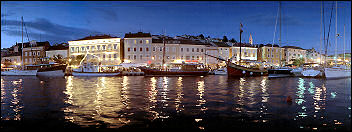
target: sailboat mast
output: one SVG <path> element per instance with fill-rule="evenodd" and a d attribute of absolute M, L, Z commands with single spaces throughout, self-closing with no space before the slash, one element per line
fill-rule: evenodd
<path fill-rule="evenodd" d="M 323 6 L 322 8 L 322 1 L 321 3 L 321 13 L 320 11 L 321 15 L 321 20 L 320 25 L 321 23 L 320 28 L 320 50 L 319 48 L 320 52 L 319 50 L 319 56 L 320 62 L 318 63 L 322 64 L 322 57 L 321 59 L 322 55 L 321 57 L 322 53 L 321 50 L 322 52 L 322 10 Z"/>
<path fill-rule="evenodd" d="M 343 60 L 345 63 L 345 35 L 346 37 L 345 32 L 345 23 L 344 26 L 344 41 L 343 39 L 344 43 L 343 42 L 344 46 L 343 55 L 344 55 Z"/>
<path fill-rule="evenodd" d="M 279 18 L 280 16 L 279 23 L 280 21 L 279 29 L 280 27 L 279 32 L 279 65 L 281 68 L 281 0 L 279 3 Z"/>
<path fill-rule="evenodd" d="M 240 52 L 239 65 L 241 65 L 241 55 L 242 57 L 241 52 L 242 52 L 241 47 L 242 47 L 241 40 L 241 35 L 243 31 L 242 28 L 243 26 L 241 22 L 240 24 Z"/>
<path fill-rule="evenodd" d="M 164 30 L 163 37 L 163 56 L 162 65 L 162 69 L 164 69 L 165 58 L 164 60 L 165 56 L 165 32 Z"/>
<path fill-rule="evenodd" d="M 22 25 L 22 64 L 24 67 L 24 63 L 23 60 L 24 62 L 24 58 L 23 55 L 24 57 L 23 50 L 24 46 L 23 39 L 23 16 L 21 17 Z"/>
<path fill-rule="evenodd" d="M 335 60 L 335 66 L 337 62 L 336 59 L 338 58 L 337 53 L 337 41 L 338 37 L 337 28 L 337 0 L 336 3 L 336 11 L 335 24 L 335 35 L 336 33 L 335 38 L 335 57 L 334 62 Z"/>

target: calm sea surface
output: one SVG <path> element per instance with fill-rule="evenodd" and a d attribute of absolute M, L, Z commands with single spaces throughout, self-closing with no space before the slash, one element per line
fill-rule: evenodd
<path fill-rule="evenodd" d="M 217 127 L 226 128 L 287 128 L 309 130 L 351 130 L 351 78 L 332 80 L 305 78 L 287 78 L 269 79 L 265 77 L 231 78 L 224 76 L 209 75 L 204 77 L 154 77 L 134 76 L 112 77 L 79 77 L 67 76 L 63 78 L 56 78 L 46 79 L 34 77 L 1 76 L 1 121 L 35 121 L 44 120 L 49 122 L 61 121 L 70 123 L 82 128 L 90 127 L 99 128 L 122 128 L 126 129 L 133 128 L 178 128 L 213 129 Z M 292 103 L 285 102 L 288 96 L 292 96 Z M 68 127 L 63 125 L 58 127 Z"/>

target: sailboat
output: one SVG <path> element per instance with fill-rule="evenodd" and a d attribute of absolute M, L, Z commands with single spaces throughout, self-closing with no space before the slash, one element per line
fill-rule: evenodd
<path fill-rule="evenodd" d="M 270 78 L 274 78 L 287 77 L 294 76 L 294 74 L 292 72 L 293 68 L 281 67 L 281 50 L 278 51 L 280 51 L 279 53 L 279 57 L 280 67 L 278 68 L 272 69 L 268 69 L 268 77 Z M 280 19 L 279 23 L 280 24 L 279 31 L 280 35 L 279 36 L 279 47 L 281 47 L 281 2 L 279 2 L 279 9 L 278 14 L 279 12 L 279 17 L 276 17 Z M 272 47 L 274 45 L 275 35 L 276 30 L 276 26 L 275 24 L 275 28 L 274 35 L 273 43 Z M 277 21 L 276 19 L 276 23 L 277 25 Z"/>
<path fill-rule="evenodd" d="M 247 67 L 241 65 L 241 45 L 242 47 L 241 40 L 241 35 L 243 31 L 242 28 L 243 26 L 241 22 L 240 27 L 240 55 L 239 64 L 235 64 L 231 61 L 234 56 L 233 56 L 229 59 L 228 59 L 226 64 L 227 68 L 227 72 L 228 76 L 235 77 L 252 76 L 259 76 L 268 75 L 268 71 L 264 69 L 257 68 L 253 68 Z"/>
<path fill-rule="evenodd" d="M 351 77 L 351 68 L 345 65 L 337 65 L 336 58 L 337 60 L 337 39 L 338 35 L 337 30 L 337 0 L 336 2 L 336 14 L 335 31 L 336 35 L 335 36 L 335 66 L 334 66 L 330 68 L 324 68 L 325 76 L 328 80 L 329 79 L 344 78 Z M 345 38 L 345 34 L 344 32 L 344 36 Z"/>
<path fill-rule="evenodd" d="M 33 69 L 29 66 L 25 66 L 23 60 L 24 60 L 23 57 L 23 50 L 24 46 L 23 39 L 23 16 L 21 17 L 22 23 L 22 42 L 21 46 L 22 48 L 21 61 L 22 59 L 21 67 L 16 67 L 15 69 L 9 70 L 1 70 L 1 76 L 36 76 L 37 74 L 37 69 Z"/>

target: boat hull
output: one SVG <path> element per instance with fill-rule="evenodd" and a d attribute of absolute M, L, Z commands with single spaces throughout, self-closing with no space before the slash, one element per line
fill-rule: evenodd
<path fill-rule="evenodd" d="M 38 72 L 37 73 L 38 76 L 47 77 L 64 77 L 65 75 L 65 73 L 61 70 L 56 70 L 52 71 L 48 71 Z"/>
<path fill-rule="evenodd" d="M 319 70 L 315 70 L 309 69 L 310 70 L 305 70 L 301 72 L 304 77 L 320 77 L 321 76 L 321 72 Z"/>
<path fill-rule="evenodd" d="M 37 74 L 37 70 L 12 70 L 8 71 L 1 71 L 1 76 L 36 76 Z"/>
<path fill-rule="evenodd" d="M 122 73 L 118 72 L 77 72 L 73 71 L 72 74 L 74 76 L 118 76 Z"/>
<path fill-rule="evenodd" d="M 209 71 L 163 71 L 155 69 L 153 69 L 141 68 L 141 69 L 144 73 L 144 75 L 149 76 L 203 76 L 207 75 Z"/>
<path fill-rule="evenodd" d="M 237 65 L 231 63 L 229 64 L 228 62 L 227 68 L 227 72 L 228 76 L 235 77 L 252 76 L 266 76 L 268 75 L 268 71 L 267 70 L 263 70 L 248 68 Z"/>
<path fill-rule="evenodd" d="M 341 78 L 346 78 L 351 77 L 351 70 L 338 69 L 330 68 L 326 68 L 324 69 L 325 73 L 325 77 L 328 79 Z"/>
<path fill-rule="evenodd" d="M 268 77 L 271 78 L 275 78 L 286 77 L 290 77 L 295 75 L 291 72 L 293 70 L 291 69 L 269 69 L 268 72 Z"/>

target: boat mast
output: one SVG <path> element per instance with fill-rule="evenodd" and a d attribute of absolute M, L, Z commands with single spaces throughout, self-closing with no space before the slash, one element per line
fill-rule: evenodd
<path fill-rule="evenodd" d="M 321 53 L 322 47 L 322 7 L 323 9 L 322 5 L 322 1 L 321 3 L 321 13 L 320 11 L 321 15 L 321 21 L 320 25 L 321 23 L 320 28 L 320 50 L 319 48 L 320 52 L 319 50 L 319 55 L 320 63 L 319 61 L 320 65 L 322 64 L 322 60 L 321 56 L 322 52 Z"/>
<path fill-rule="evenodd" d="M 21 17 L 22 23 L 22 66 L 25 66 L 24 65 L 23 58 L 24 60 L 23 55 L 24 57 L 23 50 L 24 46 L 23 39 L 23 16 Z M 23 68 L 24 68 L 25 67 L 23 67 Z"/>
<path fill-rule="evenodd" d="M 240 54 L 239 65 L 241 65 L 241 55 L 242 57 L 241 52 L 241 48 L 242 47 L 241 40 L 241 35 L 243 31 L 242 28 L 243 26 L 241 22 L 240 25 Z"/>
<path fill-rule="evenodd" d="M 337 61 L 336 61 L 338 57 L 337 54 L 337 38 L 339 35 L 337 32 L 337 0 L 336 3 L 336 10 L 335 25 L 335 35 L 336 33 L 335 38 L 335 57 L 334 62 L 335 60 L 335 66 L 337 63 Z"/>
<path fill-rule="evenodd" d="M 165 56 L 165 30 L 163 33 L 163 54 L 162 65 L 162 69 L 164 69 L 165 58 L 164 60 Z"/>
<path fill-rule="evenodd" d="M 344 48 L 343 52 L 344 58 L 343 56 L 343 61 L 345 64 L 345 35 L 346 37 L 345 32 L 345 23 L 344 25 L 344 40 L 342 41 L 344 41 L 343 45 L 344 43 Z"/>
<path fill-rule="evenodd" d="M 279 13 L 280 18 L 279 21 L 280 19 L 279 23 L 280 21 L 279 29 L 280 27 L 279 32 L 279 65 L 281 68 L 281 0 L 279 3 Z"/>

